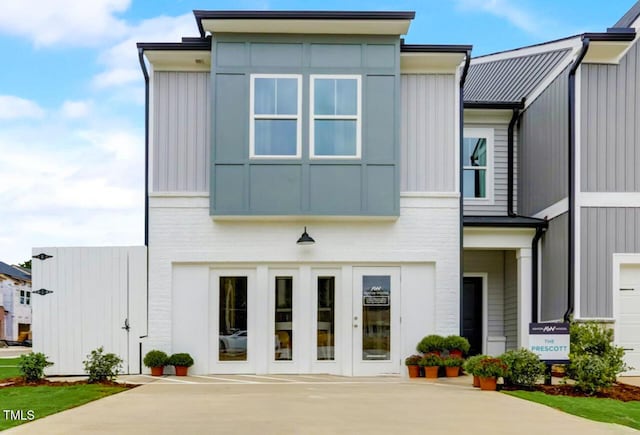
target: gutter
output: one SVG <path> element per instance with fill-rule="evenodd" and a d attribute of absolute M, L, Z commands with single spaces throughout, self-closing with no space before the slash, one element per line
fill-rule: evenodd
<path fill-rule="evenodd" d="M 508 216 L 513 217 L 517 216 L 514 210 L 514 197 L 513 199 L 514 191 L 514 128 L 520 113 L 520 108 L 514 107 L 509 125 L 508 126 L 508 152 L 507 156 L 508 162 L 507 199 L 507 212 Z M 524 106 L 524 98 L 521 105 Z"/>
<path fill-rule="evenodd" d="M 538 323 L 538 309 L 539 287 L 538 277 L 539 263 L 539 242 L 543 235 L 547 231 L 547 226 L 536 226 L 536 231 L 532 243 L 532 302 L 531 323 Z"/>
<path fill-rule="evenodd" d="M 569 164 L 568 177 L 568 211 L 569 227 L 568 242 L 567 309 L 563 316 L 564 321 L 568 322 L 575 309 L 575 270 L 574 266 L 575 258 L 575 247 L 574 243 L 575 237 L 575 211 L 576 203 L 575 192 L 576 188 L 575 183 L 575 176 L 576 168 L 575 157 L 576 137 L 575 114 L 576 110 L 575 105 L 575 75 L 577 70 L 588 51 L 590 42 L 589 34 L 585 34 L 582 39 L 582 47 L 576 59 L 573 63 L 569 72 L 568 81 L 568 138 L 569 142 L 568 151 L 568 160 Z"/>
<path fill-rule="evenodd" d="M 459 294 L 461 299 L 464 286 L 464 246 L 463 242 L 464 226 L 464 215 L 463 168 L 464 166 L 462 149 L 464 144 L 464 86 L 470 65 L 471 55 L 471 45 L 466 51 L 465 63 L 463 69 L 460 79 L 459 94 L 459 188 L 460 192 L 459 203 L 459 257 Z M 459 316 L 460 334 L 462 334 L 463 310 L 463 305 L 460 300 L 459 307 L 460 312 Z"/>

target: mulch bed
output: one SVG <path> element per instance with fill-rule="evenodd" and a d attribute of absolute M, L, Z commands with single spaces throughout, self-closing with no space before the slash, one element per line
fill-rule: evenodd
<path fill-rule="evenodd" d="M 560 395 L 576 397 L 589 397 L 608 398 L 626 402 L 631 401 L 640 401 L 640 387 L 630 385 L 621 383 L 617 383 L 610 387 L 596 393 L 592 396 L 586 394 L 575 388 L 571 385 L 537 385 L 535 389 L 550 395 Z"/>
<path fill-rule="evenodd" d="M 52 381 L 45 379 L 33 382 L 27 382 L 21 377 L 15 377 L 13 378 L 3 379 L 0 383 L 0 388 L 17 387 L 42 386 L 58 387 L 65 386 L 84 385 L 88 384 L 88 380 L 68 381 Z M 104 381 L 105 382 L 96 383 L 96 385 L 110 386 L 114 386 L 126 388 L 134 388 L 138 386 L 137 384 L 119 383 L 118 382 Z"/>

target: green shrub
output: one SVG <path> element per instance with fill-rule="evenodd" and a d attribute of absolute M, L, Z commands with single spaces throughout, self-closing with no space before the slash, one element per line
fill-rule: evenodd
<path fill-rule="evenodd" d="M 193 358 L 187 353 L 177 353 L 170 356 L 168 360 L 168 365 L 178 366 L 191 367 L 194 363 Z"/>
<path fill-rule="evenodd" d="M 576 381 L 576 387 L 590 395 L 613 384 L 616 380 L 618 374 L 629 369 L 624 362 L 624 350 L 620 347 L 614 345 L 612 341 L 613 337 L 613 331 L 605 326 L 593 321 L 582 323 L 572 323 L 570 330 L 571 343 L 570 350 L 570 363 L 567 370 L 568 376 Z"/>
<path fill-rule="evenodd" d="M 144 356 L 143 362 L 146 367 L 163 367 L 168 365 L 168 357 L 166 353 L 162 351 L 158 350 L 151 350 Z"/>
<path fill-rule="evenodd" d="M 450 351 L 455 350 L 460 350 L 464 355 L 469 351 L 470 347 L 469 341 L 464 337 L 456 335 L 451 335 L 443 338 L 443 348 Z"/>
<path fill-rule="evenodd" d="M 44 370 L 45 368 L 53 365 L 53 363 L 47 360 L 46 354 L 39 353 L 32 353 L 24 355 L 21 355 L 18 364 L 19 371 L 26 382 L 34 382 L 44 378 Z"/>
<path fill-rule="evenodd" d="M 439 335 L 428 335 L 423 338 L 418 344 L 416 349 L 420 352 L 424 354 L 435 352 L 441 352 L 444 348 L 444 338 Z"/>
<path fill-rule="evenodd" d="M 405 360 L 405 365 L 409 366 L 412 365 L 418 365 L 422 357 L 419 355 L 410 355 L 412 356 L 408 356 Z"/>
<path fill-rule="evenodd" d="M 442 360 L 439 356 L 432 354 L 427 354 L 419 361 L 419 365 L 423 367 L 428 367 L 441 366 L 442 364 Z"/>
<path fill-rule="evenodd" d="M 86 371 L 89 376 L 88 382 L 92 383 L 108 381 L 113 381 L 120 372 L 123 361 L 119 356 L 113 353 L 105 353 L 102 346 L 94 350 L 87 356 L 87 360 L 83 361 L 85 373 Z"/>
<path fill-rule="evenodd" d="M 487 355 L 482 355 L 478 355 L 472 356 L 466 359 L 463 364 L 463 368 L 466 373 L 473 375 L 477 375 L 477 370 L 479 366 L 481 360 L 489 358 Z"/>
<path fill-rule="evenodd" d="M 544 374 L 546 368 L 545 363 L 541 362 L 538 356 L 534 353 L 526 349 L 522 348 L 517 350 L 511 350 L 506 352 L 500 357 L 507 366 L 507 372 L 505 376 L 505 382 L 510 384 L 530 387 L 537 383 Z"/>
<path fill-rule="evenodd" d="M 478 365 L 476 369 L 476 376 L 487 378 L 492 377 L 496 377 L 496 378 L 505 376 L 507 371 L 507 367 L 505 363 L 499 358 L 487 357 L 479 360 Z"/>
<path fill-rule="evenodd" d="M 465 361 L 461 358 L 453 357 L 447 357 L 442 360 L 442 362 L 443 366 L 448 367 L 461 367 Z"/>

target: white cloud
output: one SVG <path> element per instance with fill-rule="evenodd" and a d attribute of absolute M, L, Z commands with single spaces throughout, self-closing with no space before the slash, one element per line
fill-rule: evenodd
<path fill-rule="evenodd" d="M 45 112 L 36 102 L 18 97 L 7 95 L 0 95 L 0 120 L 14 120 L 24 118 L 40 118 L 44 116 Z"/>
<path fill-rule="evenodd" d="M 62 105 L 60 111 L 63 117 L 71 119 L 82 118 L 86 117 L 90 114 L 92 107 L 92 101 L 76 101 L 66 100 Z"/>
<path fill-rule="evenodd" d="M 458 6 L 464 10 L 479 10 L 504 19 L 514 26 L 532 35 L 540 36 L 544 31 L 548 20 L 544 19 L 533 12 L 524 7 L 519 3 L 508 0 L 455 0 Z"/>
<path fill-rule="evenodd" d="M 143 84 L 136 45 L 137 42 L 179 42 L 183 36 L 198 36 L 197 28 L 192 12 L 176 17 L 162 16 L 142 21 L 136 26 L 129 29 L 126 38 L 102 52 L 98 61 L 104 66 L 104 70 L 93 78 L 93 85 L 98 89 L 127 85 L 137 82 Z"/>
<path fill-rule="evenodd" d="M 0 3 L 0 32 L 28 38 L 35 45 L 39 47 L 61 44 L 76 46 L 88 46 L 104 44 L 104 41 L 120 37 L 126 33 L 127 25 L 122 19 L 117 18 L 116 14 L 125 12 L 129 7 L 132 0 L 6 0 Z"/>

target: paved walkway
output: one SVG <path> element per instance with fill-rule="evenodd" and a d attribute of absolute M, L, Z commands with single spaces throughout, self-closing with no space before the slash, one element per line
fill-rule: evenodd
<path fill-rule="evenodd" d="M 174 377 L 155 378 L 140 376 L 128 379 L 148 383 L 137 388 L 8 430 L 6 434 L 177 434 L 241 434 L 248 433 L 271 434 L 414 434 L 433 433 L 513 434 L 578 433 L 582 435 L 609 434 L 632 434 L 637 432 L 630 428 L 594 422 L 557 411 L 548 407 L 494 392 L 482 392 L 471 387 L 469 378 L 442 379 L 435 382 L 422 379 L 409 380 L 395 377 L 353 378 L 320 375 L 212 376 L 178 378 Z"/>

